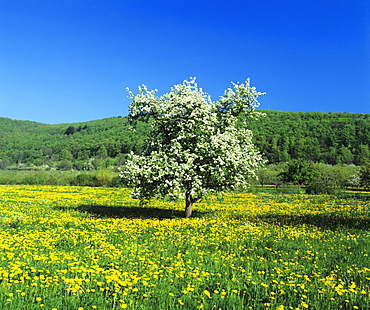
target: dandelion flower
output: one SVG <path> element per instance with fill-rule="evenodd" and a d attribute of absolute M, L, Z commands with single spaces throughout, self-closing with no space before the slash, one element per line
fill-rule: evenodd
<path fill-rule="evenodd" d="M 208 298 L 212 298 L 210 292 L 208 290 L 204 290 L 204 293 Z"/>

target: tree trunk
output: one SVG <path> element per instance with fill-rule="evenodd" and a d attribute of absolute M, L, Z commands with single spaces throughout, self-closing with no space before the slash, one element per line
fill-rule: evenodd
<path fill-rule="evenodd" d="M 192 206 L 193 202 L 191 193 L 192 192 L 188 191 L 186 193 L 186 199 L 185 216 L 183 217 L 187 218 L 191 217 L 192 213 Z"/>

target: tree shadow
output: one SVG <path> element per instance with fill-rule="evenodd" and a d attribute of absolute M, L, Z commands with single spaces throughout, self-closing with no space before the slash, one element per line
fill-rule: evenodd
<path fill-rule="evenodd" d="M 337 215 L 325 214 L 290 215 L 274 214 L 269 214 L 265 215 L 258 216 L 258 218 L 266 222 L 277 225 L 290 226 L 308 225 L 315 226 L 320 229 L 327 229 L 334 230 L 346 228 L 346 229 L 350 229 L 369 230 L 370 226 L 370 218 L 354 217 L 349 217 Z"/>
<path fill-rule="evenodd" d="M 116 206 L 94 205 L 81 205 L 76 208 L 77 211 L 82 212 L 86 212 L 95 216 L 99 217 L 122 218 L 127 218 L 134 219 L 132 218 L 149 219 L 158 219 L 162 220 L 165 219 L 184 218 L 184 211 L 160 208 L 143 207 L 127 206 Z M 202 216 L 203 212 L 193 211 L 193 217 L 198 217 Z"/>

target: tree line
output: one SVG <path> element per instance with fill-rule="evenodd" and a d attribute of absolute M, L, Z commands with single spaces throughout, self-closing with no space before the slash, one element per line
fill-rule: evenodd
<path fill-rule="evenodd" d="M 13 120 L 6 118 L 0 118 L 0 169 L 16 169 L 24 167 L 47 167 L 60 170 L 94 170 L 102 167 L 119 166 L 125 162 L 128 154 L 132 151 L 136 154 L 140 154 L 150 129 L 150 124 L 139 122 L 134 130 L 127 122 L 127 117 L 114 117 L 81 123 L 49 125 L 28 121 Z M 245 119 L 248 128 L 252 130 L 254 143 L 268 163 L 275 164 L 298 159 L 332 165 L 362 165 L 370 160 L 370 114 L 336 113 L 324 113 L 320 112 L 304 113 L 259 110 L 266 115 L 257 119 Z"/>
<path fill-rule="evenodd" d="M 125 160 L 125 155 L 132 151 L 136 153 L 140 152 L 148 131 L 147 125 L 138 124 L 135 132 L 127 124 L 126 117 L 115 117 L 83 123 L 50 125 L 26 121 L 22 121 L 0 118 L 0 169 L 10 168 L 37 167 L 48 167 L 60 170 L 74 169 L 79 170 L 92 170 L 110 166 L 120 166 Z"/>
<path fill-rule="evenodd" d="M 248 126 L 253 132 L 254 136 L 253 140 L 258 149 L 262 152 L 269 163 L 273 163 L 288 162 L 294 159 L 302 159 L 309 161 L 333 165 L 340 164 L 348 164 L 361 165 L 368 161 L 370 157 L 370 114 L 336 113 L 309 112 L 309 113 L 296 112 L 264 111 L 266 115 L 256 121 L 252 120 L 248 120 Z"/>

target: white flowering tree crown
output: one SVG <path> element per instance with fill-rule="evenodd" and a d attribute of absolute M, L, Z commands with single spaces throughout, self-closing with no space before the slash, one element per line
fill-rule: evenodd
<path fill-rule="evenodd" d="M 209 95 L 198 88 L 195 77 L 181 83 L 172 87 L 170 92 L 158 97 L 157 90 L 150 90 L 144 85 L 140 86 L 136 95 L 128 89 L 129 97 L 132 101 L 129 108 L 129 116 L 130 122 L 139 119 L 152 120 L 150 134 L 143 151 L 141 155 L 130 154 L 128 161 L 121 169 L 120 176 L 133 187 L 133 197 L 137 198 L 144 202 L 158 196 L 185 197 L 185 217 L 190 217 L 192 212 L 192 205 L 209 191 L 233 190 L 238 187 L 244 187 L 248 185 L 248 179 L 255 176 L 255 171 L 264 161 L 252 143 L 252 132 L 242 126 L 236 126 L 242 115 L 252 116 L 258 114 L 254 109 L 259 106 L 258 96 L 265 94 L 256 91 L 255 87 L 251 87 L 249 78 L 244 84 L 232 84 L 233 88 L 228 88 L 217 102 L 212 101 Z"/>

